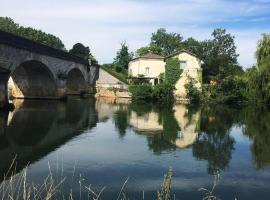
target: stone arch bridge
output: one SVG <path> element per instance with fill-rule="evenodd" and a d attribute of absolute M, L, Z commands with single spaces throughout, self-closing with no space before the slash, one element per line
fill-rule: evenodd
<path fill-rule="evenodd" d="M 85 60 L 81 58 L 60 50 L 8 33 L 0 31 L 0 108 L 8 105 L 9 98 L 23 98 L 46 99 L 60 99 L 70 94 L 94 93 L 95 89 L 95 83 L 98 77 L 99 71 L 98 65 L 91 65 Z"/>

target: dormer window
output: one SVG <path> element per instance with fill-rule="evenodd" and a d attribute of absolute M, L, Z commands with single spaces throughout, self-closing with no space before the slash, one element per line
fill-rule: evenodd
<path fill-rule="evenodd" d="M 187 61 L 180 61 L 180 69 L 186 69 L 187 67 Z"/>

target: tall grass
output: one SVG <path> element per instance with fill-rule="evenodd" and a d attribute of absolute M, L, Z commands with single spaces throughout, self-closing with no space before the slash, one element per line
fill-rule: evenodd
<path fill-rule="evenodd" d="M 106 192 L 106 186 L 97 191 L 94 190 L 91 185 L 85 185 L 84 179 L 80 173 L 79 177 L 79 181 L 75 181 L 74 176 L 76 167 L 74 166 L 70 185 L 67 180 L 63 175 L 63 162 L 59 173 L 59 166 L 57 161 L 56 170 L 56 174 L 53 174 L 51 168 L 50 164 L 48 162 L 49 173 L 47 177 L 43 179 L 42 183 L 36 184 L 28 179 L 28 166 L 19 173 L 16 174 L 16 159 L 14 159 L 4 179 L 0 185 L 0 200 L 50 200 L 54 199 L 61 200 L 80 200 L 84 199 L 91 200 L 98 200 L 102 199 L 102 195 Z M 157 193 L 156 200 L 167 200 L 176 199 L 175 195 L 171 193 L 173 173 L 171 166 L 168 171 L 164 176 L 164 180 L 160 190 Z M 209 189 L 201 188 L 200 187 L 199 191 L 203 191 L 203 200 L 219 200 L 214 194 L 214 189 L 218 183 L 220 176 L 218 172 L 214 177 L 213 187 Z M 126 200 L 132 198 L 127 196 L 124 191 L 129 179 L 127 178 L 120 189 L 118 194 L 116 200 Z M 79 193 L 74 194 L 73 190 L 78 189 Z M 144 200 L 144 191 L 141 199 Z"/>

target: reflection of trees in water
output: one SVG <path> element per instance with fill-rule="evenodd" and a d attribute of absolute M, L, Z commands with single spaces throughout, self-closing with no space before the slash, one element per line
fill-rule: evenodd
<path fill-rule="evenodd" d="M 126 132 L 126 130 L 128 126 L 127 111 L 126 106 L 120 106 L 118 111 L 113 115 L 113 119 L 115 126 L 118 131 L 119 135 L 120 138 L 121 136 L 121 138 L 125 136 Z"/>
<path fill-rule="evenodd" d="M 195 158 L 208 161 L 208 172 L 211 174 L 217 170 L 223 170 L 228 166 L 234 149 L 235 142 L 234 138 L 230 135 L 231 128 L 236 125 L 243 127 L 243 133 L 253 140 L 251 148 L 253 159 L 258 169 L 262 168 L 270 164 L 270 114 L 269 109 L 255 106 L 241 108 L 234 108 L 223 106 L 214 105 L 201 107 L 188 106 L 180 105 L 181 109 L 176 106 L 173 108 L 161 107 L 147 103 L 137 103 L 133 102 L 127 109 L 119 109 L 114 116 L 114 122 L 120 137 L 124 136 L 129 125 L 132 111 L 136 113 L 135 117 L 141 118 L 147 120 L 157 120 L 153 125 L 158 124 L 163 128 L 155 132 L 153 126 L 153 132 L 149 131 L 140 131 L 140 129 L 134 130 L 139 134 L 144 134 L 148 142 L 148 146 L 155 154 L 159 154 L 163 151 L 174 151 L 177 147 L 176 142 L 179 138 L 186 127 L 192 125 L 196 124 L 195 132 L 197 135 L 195 142 L 192 146 L 193 155 Z M 150 114 L 158 116 L 150 119 L 146 117 Z M 200 111 L 198 119 L 193 117 Z M 184 117 L 180 117 L 182 113 L 186 109 Z M 180 124 L 184 118 L 188 122 Z"/>
<path fill-rule="evenodd" d="M 154 153 L 159 154 L 163 151 L 166 150 L 175 150 L 176 148 L 174 141 L 177 139 L 178 133 L 181 130 L 174 116 L 174 112 L 172 108 L 164 107 L 162 108 L 155 108 L 159 115 L 159 120 L 163 127 L 163 131 L 159 134 L 154 135 L 150 136 L 147 137 L 149 149 L 153 150 Z"/>
<path fill-rule="evenodd" d="M 239 111 L 223 107 L 216 106 L 214 107 L 205 107 L 202 109 L 201 126 L 201 131 L 197 140 L 193 145 L 193 156 L 199 159 L 207 160 L 208 164 L 208 172 L 213 175 L 217 170 L 221 170 L 227 167 L 231 158 L 232 152 L 234 149 L 234 142 L 235 144 L 234 138 L 230 136 L 230 130 L 232 126 L 236 121 L 237 117 L 236 113 Z"/>
<path fill-rule="evenodd" d="M 253 141 L 251 148 L 252 155 L 257 169 L 260 169 L 270 164 L 270 114 L 269 110 L 265 107 L 254 106 L 245 108 L 241 113 L 241 116 L 244 121 L 243 133 L 252 139 Z"/>

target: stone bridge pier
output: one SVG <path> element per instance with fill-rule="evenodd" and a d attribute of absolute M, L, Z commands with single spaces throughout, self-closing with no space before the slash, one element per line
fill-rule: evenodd
<path fill-rule="evenodd" d="M 5 71 L 0 69 L 0 109 L 2 106 L 2 108 L 7 106 L 8 104 L 8 93 L 7 89 L 8 85 L 7 84 L 9 77 L 9 73 Z"/>
<path fill-rule="evenodd" d="M 60 99 L 68 95 L 78 95 L 82 93 L 91 93 L 95 92 L 95 81 L 97 80 L 99 72 L 99 67 L 91 65 L 86 60 L 68 53 L 64 51 L 52 48 L 2 31 L 0 31 L 0 107 L 8 106 L 8 100 L 14 98 L 50 99 Z"/>

